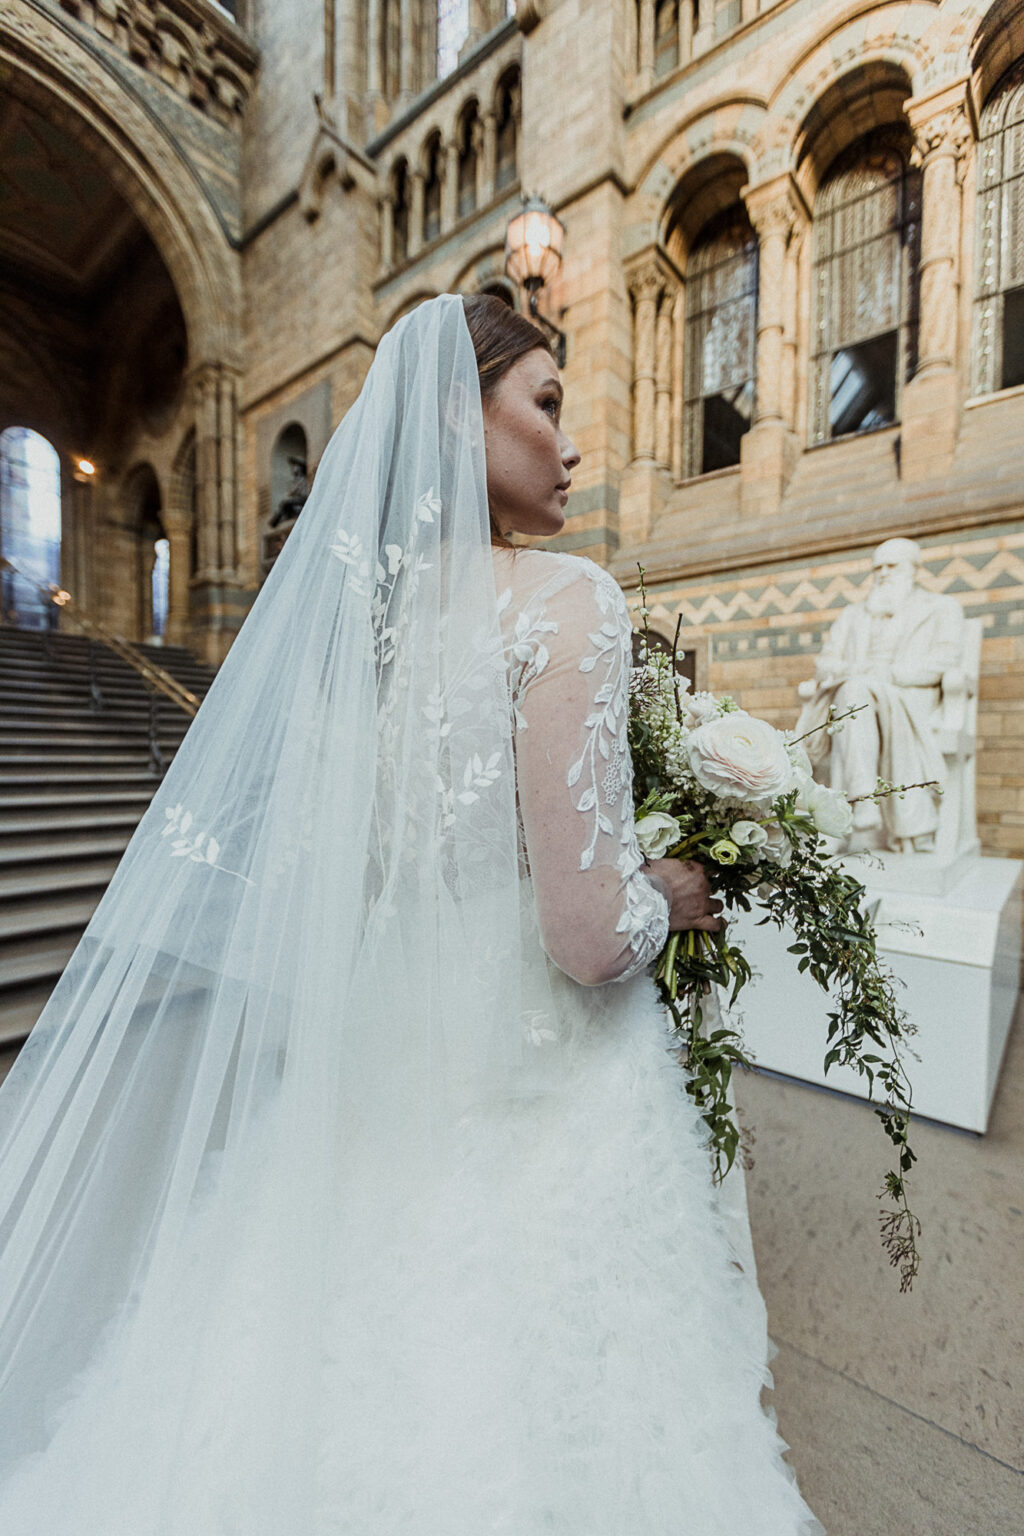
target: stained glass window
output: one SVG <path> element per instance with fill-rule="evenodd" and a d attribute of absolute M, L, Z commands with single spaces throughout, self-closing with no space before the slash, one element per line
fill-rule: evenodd
<path fill-rule="evenodd" d="M 454 70 L 458 62 L 458 53 L 469 32 L 469 0 L 438 0 L 437 11 L 437 78 L 444 78 Z"/>
<path fill-rule="evenodd" d="M 737 204 L 717 216 L 698 238 L 687 260 L 684 415 L 684 474 L 692 476 L 739 464 L 741 438 L 751 426 L 754 402 L 757 295 L 757 241 L 744 209 Z"/>
<path fill-rule="evenodd" d="M 991 96 L 982 114 L 978 162 L 977 273 L 973 348 L 975 393 L 986 393 L 1024 383 L 1024 60 L 1007 74 Z"/>
<path fill-rule="evenodd" d="M 912 371 L 916 354 L 920 225 L 920 173 L 909 166 L 909 137 L 901 128 L 884 128 L 858 141 L 836 161 L 822 182 L 815 202 L 812 286 L 812 355 L 810 399 L 810 439 L 814 444 L 898 421 L 902 384 Z"/>

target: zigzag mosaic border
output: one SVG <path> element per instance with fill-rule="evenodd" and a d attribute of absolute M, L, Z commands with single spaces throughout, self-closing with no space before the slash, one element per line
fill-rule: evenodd
<path fill-rule="evenodd" d="M 873 546 L 846 559 L 817 562 L 791 562 L 763 572 L 742 572 L 649 591 L 652 608 L 663 606 L 673 619 L 681 613 L 684 626 L 712 633 L 717 661 L 756 653 L 783 654 L 813 650 L 841 608 L 864 597 L 870 584 L 870 558 Z M 995 536 L 971 533 L 922 542 L 925 555 L 920 580 L 929 590 L 957 595 L 968 613 L 983 618 L 986 637 L 1024 634 L 1024 523 Z"/>

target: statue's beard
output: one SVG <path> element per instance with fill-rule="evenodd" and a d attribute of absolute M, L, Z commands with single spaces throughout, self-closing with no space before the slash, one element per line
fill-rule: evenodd
<path fill-rule="evenodd" d="M 877 576 L 865 601 L 866 610 L 872 615 L 893 617 L 905 604 L 914 589 L 914 572 L 910 571 Z"/>

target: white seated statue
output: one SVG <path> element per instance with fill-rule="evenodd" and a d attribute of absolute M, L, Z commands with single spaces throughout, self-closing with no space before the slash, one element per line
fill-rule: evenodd
<path fill-rule="evenodd" d="M 979 621 L 966 622 L 956 598 L 933 593 L 916 584 L 921 548 L 911 539 L 886 540 L 874 551 L 872 586 L 866 598 L 845 608 L 834 622 L 816 664 L 816 678 L 799 686 L 805 703 L 796 731 L 800 735 L 825 722 L 829 714 L 858 709 L 833 735 L 819 729 L 804 742 L 816 772 L 852 799 L 872 793 L 879 778 L 895 785 L 937 781 L 943 790 L 917 789 L 876 802 L 862 799 L 855 805 L 848 851 L 871 848 L 952 858 L 974 844 L 973 715 L 980 644 Z"/>

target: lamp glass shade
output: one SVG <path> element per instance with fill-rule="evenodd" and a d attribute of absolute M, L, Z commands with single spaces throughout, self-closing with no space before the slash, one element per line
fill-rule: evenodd
<path fill-rule="evenodd" d="M 528 279 L 540 280 L 544 285 L 555 277 L 561 264 L 564 227 L 548 207 L 537 199 L 531 199 L 509 222 L 506 239 L 506 273 L 518 285 L 524 285 Z"/>

